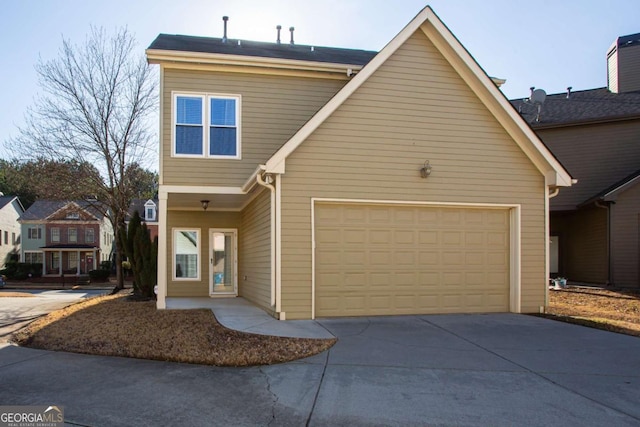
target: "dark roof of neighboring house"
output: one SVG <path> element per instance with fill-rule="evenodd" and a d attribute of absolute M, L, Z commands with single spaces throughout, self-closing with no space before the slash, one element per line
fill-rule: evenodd
<path fill-rule="evenodd" d="M 530 125 L 533 129 L 547 127 L 591 122 L 610 121 L 627 118 L 640 117 L 640 91 L 621 93 L 612 93 L 606 87 L 587 90 L 571 92 L 568 99 L 566 92 L 548 95 L 541 107 L 540 120 L 536 122 L 537 108 L 526 99 L 517 99 L 509 101 Z"/>
<path fill-rule="evenodd" d="M 223 43 L 222 39 L 218 38 L 203 37 L 180 35 L 160 34 L 150 45 L 148 49 L 205 53 L 248 56 L 269 58 L 356 65 L 366 65 L 378 52 L 372 51 L 326 47 L 320 47 L 283 43 L 272 43 L 229 39 Z"/>
<path fill-rule="evenodd" d="M 586 205 L 595 201 L 605 199 L 606 201 L 606 196 L 613 192 L 630 183 L 640 177 L 640 170 L 638 170 L 622 179 L 608 187 L 603 190 L 591 198 L 585 201 L 582 205 Z"/>
<path fill-rule="evenodd" d="M 132 216 L 135 211 L 138 211 L 139 216 L 143 221 L 151 223 L 152 222 L 157 222 L 158 219 L 156 214 L 156 221 L 145 221 L 145 204 L 150 200 L 155 204 L 157 208 L 159 200 L 157 199 L 132 199 L 131 203 L 130 203 L 128 212 L 127 213 L 127 220 Z"/>
<path fill-rule="evenodd" d="M 5 206 L 13 201 L 16 197 L 17 196 L 0 196 L 0 209 L 4 208 L 4 206 Z"/>
<path fill-rule="evenodd" d="M 77 204 L 80 208 L 85 210 L 93 215 L 100 220 L 105 216 L 93 205 L 97 202 L 91 202 L 82 200 L 78 201 L 48 200 L 37 200 L 20 216 L 19 220 L 43 220 L 60 209 L 71 203 Z"/>

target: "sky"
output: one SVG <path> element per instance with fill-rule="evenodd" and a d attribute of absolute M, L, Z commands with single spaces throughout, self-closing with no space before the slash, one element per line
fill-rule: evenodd
<path fill-rule="evenodd" d="M 544 89 L 548 94 L 564 92 L 569 85 L 574 91 L 606 86 L 606 52 L 617 37 L 640 32 L 640 0 L 296 0 L 4 0 L 0 17 L 0 50 L 3 54 L 0 74 L 3 90 L 0 100 L 0 158 L 12 158 L 11 150 L 6 141 L 17 134 L 17 126 L 23 125 L 26 110 L 42 92 L 33 66 L 40 60 L 47 61 L 57 57 L 64 38 L 78 44 L 83 43 L 92 26 L 102 27 L 111 32 L 125 25 L 137 39 L 140 56 L 159 33 L 222 37 L 222 15 L 229 15 L 228 38 L 261 41 L 276 41 L 276 24 L 283 27 L 283 40 L 288 40 L 288 27 L 294 26 L 296 44 L 376 50 L 381 50 L 424 6 L 429 5 L 489 75 L 507 80 L 501 91 L 510 99 L 527 97 L 531 86 Z"/>

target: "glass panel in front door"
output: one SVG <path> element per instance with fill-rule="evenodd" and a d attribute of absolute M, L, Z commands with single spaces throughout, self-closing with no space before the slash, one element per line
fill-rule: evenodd
<path fill-rule="evenodd" d="M 213 290 L 214 293 L 235 293 L 235 263 L 234 232 L 220 232 L 212 231 L 213 250 L 212 258 Z"/>

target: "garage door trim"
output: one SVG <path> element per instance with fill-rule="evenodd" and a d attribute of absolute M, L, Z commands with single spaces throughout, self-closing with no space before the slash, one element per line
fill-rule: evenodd
<path fill-rule="evenodd" d="M 502 209 L 509 210 L 510 223 L 509 228 L 510 241 L 509 258 L 510 279 L 509 284 L 509 312 L 521 313 L 521 272 L 520 268 L 521 260 L 521 206 L 516 204 L 474 203 L 450 202 L 397 201 L 391 200 L 351 199 L 329 198 L 311 198 L 311 215 L 312 269 L 311 318 L 316 319 L 316 231 L 315 222 L 316 204 L 355 205 L 369 205 L 425 207 L 431 207 L 481 209 Z"/>

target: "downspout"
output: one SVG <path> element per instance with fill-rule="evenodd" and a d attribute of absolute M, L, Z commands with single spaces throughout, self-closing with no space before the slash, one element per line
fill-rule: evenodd
<path fill-rule="evenodd" d="M 554 187 L 551 191 L 547 193 L 547 197 L 545 199 L 545 230 L 546 228 L 545 250 L 546 254 L 545 259 L 546 259 L 545 266 L 545 274 L 546 280 L 550 280 L 550 259 L 549 255 L 550 239 L 550 199 L 558 195 L 561 187 Z M 549 289 L 548 282 L 545 285 L 545 306 L 540 308 L 540 312 L 544 313 L 549 305 Z"/>
<path fill-rule="evenodd" d="M 612 274 L 611 251 L 611 204 L 607 203 L 603 205 L 601 201 L 597 200 L 594 204 L 597 208 L 606 209 L 607 211 L 607 256 L 606 254 L 607 262 L 607 281 L 606 285 L 609 286 L 612 284 Z"/>
<path fill-rule="evenodd" d="M 270 277 L 271 285 L 271 293 L 270 303 L 276 312 L 277 314 L 276 299 L 276 217 L 275 219 L 276 208 L 275 204 L 276 198 L 276 190 L 274 185 L 266 182 L 263 177 L 261 171 L 256 174 L 256 182 L 260 185 L 269 189 L 270 191 L 270 224 L 271 246 L 271 255 L 270 259 L 271 267 Z M 260 169 L 264 171 L 266 168 L 262 165 L 260 165 Z"/>

